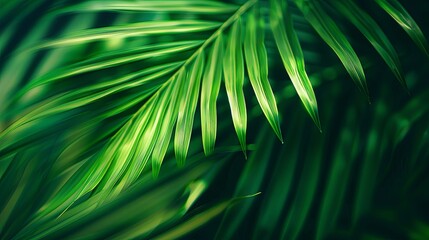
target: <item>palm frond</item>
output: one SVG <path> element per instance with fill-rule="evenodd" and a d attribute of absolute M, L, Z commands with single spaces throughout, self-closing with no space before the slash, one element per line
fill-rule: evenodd
<path fill-rule="evenodd" d="M 183 166 L 187 157 L 195 154 L 199 129 L 204 154 L 212 156 L 220 132 L 228 128 L 218 126 L 218 117 L 230 111 L 238 142 L 246 157 L 248 149 L 248 127 L 256 117 L 254 105 L 258 105 L 277 137 L 283 142 L 282 129 L 289 129 L 294 139 L 300 139 L 301 129 L 293 129 L 306 119 L 301 115 L 292 126 L 283 124 L 280 119 L 291 112 L 277 107 L 285 89 L 275 89 L 272 79 L 280 76 L 269 71 L 277 64 L 274 60 L 278 55 L 305 110 L 320 130 L 319 110 L 314 90 L 318 80 L 310 75 L 308 60 L 294 17 L 302 15 L 319 36 L 335 53 L 359 89 L 369 96 L 364 70 L 347 34 L 327 7 L 333 7 L 366 37 L 402 84 L 406 86 L 398 55 L 383 30 L 356 1 L 288 1 L 274 0 L 266 1 L 250 0 L 238 5 L 216 1 L 94 1 L 71 4 L 69 0 L 53 5 L 44 1 L 34 1 L 26 13 L 46 4 L 53 8 L 35 20 L 33 28 L 24 40 L 12 32 L 25 18 L 15 20 L 1 35 L 0 50 L 8 49 L 0 59 L 5 60 L 0 69 L 0 186 L 2 197 L 0 222 L 2 237 L 27 238 L 60 238 L 90 222 L 97 216 L 105 217 L 73 233 L 72 238 L 102 238 L 113 235 L 118 238 L 183 236 L 201 225 L 196 220 L 207 222 L 231 206 L 231 200 L 226 200 L 180 224 L 179 220 L 203 190 L 190 191 L 188 200 L 174 203 L 177 196 L 193 178 L 202 177 L 212 166 L 219 166 L 212 160 L 194 173 L 191 166 L 178 184 L 161 187 L 159 192 L 136 195 L 138 186 L 146 186 L 149 176 L 158 177 L 165 158 L 176 158 L 178 165 Z M 272 204 L 270 213 L 287 202 L 293 208 L 287 215 L 277 212 L 273 218 L 282 223 L 278 226 L 267 226 L 271 216 L 259 211 L 261 218 L 257 221 L 254 236 L 262 236 L 264 227 L 268 228 L 271 236 L 294 238 L 301 236 L 314 206 L 323 167 L 324 152 L 322 135 L 312 135 L 313 139 L 305 142 L 302 164 L 297 160 L 301 154 L 299 144 L 290 144 L 276 160 L 278 179 L 270 178 L 270 162 L 261 163 L 258 159 L 270 159 L 270 152 L 277 148 L 264 127 L 264 134 L 258 136 L 260 147 L 251 156 L 233 197 L 255 194 L 269 177 L 273 183 L 269 196 L 260 201 Z M 352 170 L 359 155 L 357 148 L 346 154 L 343 150 L 328 150 L 332 156 L 321 202 L 317 207 L 315 238 L 323 238 L 329 235 L 341 213 L 336 207 L 345 203 L 348 180 L 357 177 L 356 200 L 352 212 L 354 228 L 370 206 L 364 191 L 375 189 L 376 179 L 364 179 L 364 172 L 375 176 L 381 162 L 370 162 L 370 156 L 377 155 L 376 142 L 383 142 L 381 158 L 404 140 L 412 122 L 419 121 L 427 112 L 423 107 L 414 118 L 406 109 L 392 121 L 395 143 L 390 142 L 388 133 L 380 137 L 374 132 L 365 132 L 366 144 L 361 176 L 354 176 Z M 397 1 L 378 0 L 378 5 L 398 22 L 422 50 L 428 53 L 425 37 L 413 19 Z M 351 133 L 358 110 L 352 109 L 343 116 L 336 115 L 331 111 L 321 119 L 328 123 L 344 119 L 344 131 L 333 138 L 340 148 L 352 148 L 354 136 L 362 144 L 363 140 Z M 252 201 L 247 201 L 241 210 L 229 209 L 217 234 L 220 239 L 233 238 L 252 206 Z M 154 199 L 162 199 L 160 206 L 148 205 L 115 225 L 107 219 L 125 215 Z M 36 197 L 36 192 L 28 190 L 47 188 L 36 203 L 28 203 L 29 199 Z M 69 28 L 55 29 L 54 21 L 69 21 Z M 17 1 L 6 5 L 7 9 L 18 9 L 24 1 Z M 104 22 L 93 20 L 104 14 L 115 17 Z M 374 121 L 372 129 L 382 128 L 381 118 Z M 133 202 L 117 211 L 113 209 L 126 201 Z M 248 81 L 256 98 L 248 98 Z M 6 11 L 0 10 L 0 21 L 9 16 Z M 296 193 L 292 193 L 292 181 L 298 183 Z M 137 219 L 138 223 L 123 230 L 128 223 Z M 300 12 L 292 13 L 291 4 L 296 5 Z M 163 233 L 172 221 L 175 228 Z M 422 95 L 415 100 L 420 103 L 427 99 Z M 352 156 L 350 162 L 343 161 L 345 155 Z M 147 164 L 152 165 L 152 174 L 148 174 Z M 280 162 L 287 154 L 291 161 Z M 335 106 L 337 98 L 326 105 Z M 384 113 L 381 103 L 376 110 Z M 418 164 L 419 153 L 412 159 Z M 148 219 L 158 219 L 151 226 Z M 294 171 L 298 166 L 302 177 Z M 104 232 L 97 232 L 101 228 L 109 228 Z M 397 127 L 406 121 L 405 128 Z M 16 212 L 25 206 L 21 215 Z M 416 109 L 411 101 L 409 109 Z M 14 221 L 14 213 L 21 217 Z M 221 90 L 223 80 L 226 91 Z"/>

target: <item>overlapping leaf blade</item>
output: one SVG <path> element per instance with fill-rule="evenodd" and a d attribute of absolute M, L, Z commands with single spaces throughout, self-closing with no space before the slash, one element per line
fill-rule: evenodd
<path fill-rule="evenodd" d="M 104 176 L 103 180 L 98 186 L 96 193 L 103 191 L 107 195 L 102 198 L 107 198 L 112 195 L 110 190 L 114 188 L 117 184 L 116 194 L 131 182 L 135 181 L 145 167 L 148 162 L 158 140 L 161 136 L 160 134 L 163 123 L 165 126 L 165 117 L 168 111 L 168 106 L 173 89 L 172 85 L 164 85 L 164 87 L 158 91 L 148 107 L 150 109 L 147 114 L 144 108 L 141 109 L 139 114 L 135 120 L 137 122 L 130 121 L 130 126 L 126 135 L 132 137 L 131 139 L 125 139 L 122 144 L 129 148 L 122 152 L 123 149 L 120 145 L 119 152 L 123 154 L 116 157 L 110 167 L 111 170 Z M 154 173 L 156 176 L 156 172 L 154 169 Z M 131 165 L 138 165 L 135 167 Z"/>
<path fill-rule="evenodd" d="M 356 4 L 351 0 L 347 0 L 341 1 L 333 0 L 331 2 L 341 14 L 349 20 L 354 25 L 358 28 L 361 32 L 369 41 L 387 64 L 401 84 L 407 89 L 407 86 L 402 73 L 401 67 L 398 56 L 394 48 L 390 42 L 388 38 L 380 27 L 371 16 L 370 16 Z"/>
<path fill-rule="evenodd" d="M 137 100 L 147 98 L 157 90 L 162 82 L 159 82 L 159 78 L 175 70 L 183 62 L 175 63 L 158 66 L 151 68 L 145 69 L 139 72 L 127 75 L 114 81 L 120 82 L 116 86 L 108 88 L 101 88 L 100 90 L 98 85 L 86 87 L 74 92 L 70 92 L 52 97 L 49 101 L 44 102 L 22 117 L 18 119 L 10 126 L 1 133 L 0 137 L 10 140 L 0 143 L 0 153 L 5 155 L 10 153 L 18 146 L 22 143 L 23 138 L 39 133 L 42 133 L 48 129 L 42 127 L 34 128 L 33 122 L 38 121 L 46 120 L 60 116 L 59 114 L 66 114 L 76 108 L 87 106 L 105 97 L 124 90 L 141 86 L 145 86 L 145 88 L 141 93 Z M 117 114 L 133 105 L 123 105 L 122 109 L 117 108 L 113 114 Z M 138 101 L 129 103 L 137 104 Z M 135 81 L 129 81 L 133 79 Z"/>
<path fill-rule="evenodd" d="M 287 2 L 279 0 L 271 0 L 270 22 L 272 31 L 285 68 L 305 108 L 319 129 L 321 128 L 318 114 L 317 101 L 310 81 L 307 75 L 305 68 L 304 56 L 303 55 L 298 38 L 292 25 L 292 21 L 289 13 L 284 14 Z"/>
<path fill-rule="evenodd" d="M 173 171 L 163 177 L 162 185 L 159 181 L 150 181 L 150 174 L 146 175 L 143 179 L 137 181 L 135 187 L 126 191 L 107 205 L 97 208 L 96 207 L 99 202 L 104 200 L 102 194 L 95 194 L 87 200 L 79 204 L 65 213 L 59 219 L 45 223 L 40 222 L 32 228 L 30 232 L 21 232 L 19 237 L 36 239 L 55 238 L 75 237 L 79 236 L 85 238 L 89 236 L 101 238 L 106 232 L 113 231 L 116 227 L 121 226 L 121 231 L 115 231 L 115 235 L 120 235 L 133 232 L 135 225 L 139 226 L 138 232 L 140 236 L 145 236 L 151 233 L 155 227 L 163 222 L 174 220 L 176 221 L 184 214 L 183 208 L 189 199 L 182 199 L 178 201 L 177 195 L 181 193 L 189 182 L 206 175 L 205 174 L 214 169 L 218 169 L 219 161 L 207 160 L 193 165 L 186 171 Z M 94 235 L 93 229 L 101 225 L 105 227 Z M 174 215 L 164 214 L 174 209 Z M 128 219 L 134 218 L 133 224 L 129 224 Z M 153 220 L 153 219 L 163 219 L 159 222 Z M 105 221 L 110 218 L 116 221 Z M 190 162 L 196 162 L 194 157 Z M 191 189 L 190 194 L 195 196 Z M 152 200 L 157 198 L 157 202 Z"/>
<path fill-rule="evenodd" d="M 161 168 L 161 164 L 164 158 L 168 148 L 173 130 L 177 119 L 181 101 L 181 97 L 183 93 L 183 90 L 181 86 L 185 80 L 182 75 L 178 75 L 178 77 L 174 79 L 176 81 L 170 84 L 169 88 L 172 93 L 170 96 L 166 95 L 169 99 L 169 104 L 165 106 L 167 109 L 164 118 L 169 122 L 160 122 L 159 124 L 160 126 L 159 137 L 156 143 L 152 156 L 152 171 L 154 176 L 157 177 Z"/>
<path fill-rule="evenodd" d="M 188 32 L 186 33 L 208 31 L 220 26 L 220 23 L 212 21 L 196 20 L 177 20 L 175 21 L 151 21 L 134 23 L 120 26 L 111 26 L 107 27 L 83 30 L 73 35 L 45 42 L 30 49 L 31 50 L 38 50 L 46 48 L 61 47 L 77 44 L 83 44 L 95 41 L 109 39 L 117 37 L 123 38 L 128 37 L 146 36 L 153 35 L 165 35 L 175 33 L 181 33 Z"/>
<path fill-rule="evenodd" d="M 262 19 L 260 19 L 259 12 L 259 8 L 255 7 L 248 15 L 246 28 L 245 29 L 244 48 L 244 52 L 248 74 L 250 81 L 262 110 L 271 126 L 279 139 L 283 142 L 282 134 L 281 133 L 278 113 L 276 101 L 268 79 L 268 65 L 267 54 L 264 42 L 264 24 Z"/>
<path fill-rule="evenodd" d="M 229 102 L 230 103 L 232 119 L 241 146 L 245 155 L 246 155 L 246 139 L 247 117 L 247 113 L 245 99 L 243 91 L 244 77 L 244 64 L 242 48 L 242 26 L 241 19 L 238 19 L 232 26 L 228 40 L 227 48 L 223 60 L 223 65 L 225 80 L 225 85 Z"/>
<path fill-rule="evenodd" d="M 58 80 L 90 72 L 101 70 L 131 63 L 148 59 L 182 53 L 188 50 L 191 50 L 200 45 L 201 45 L 202 41 L 181 41 L 169 43 L 159 43 L 150 45 L 146 45 L 140 48 L 135 48 L 123 50 L 112 51 L 86 60 L 54 71 L 35 79 L 20 91 L 25 93 L 31 89 L 44 84 L 52 83 Z M 113 84 L 118 84 L 118 81 L 105 81 L 99 84 L 101 87 L 107 87 Z"/>
<path fill-rule="evenodd" d="M 100 193 L 103 199 L 114 197 L 123 189 L 131 184 L 139 176 L 151 155 L 154 156 L 154 174 L 156 175 L 169 142 L 170 132 L 174 123 L 166 123 L 165 116 L 172 115 L 176 111 L 170 112 L 168 106 L 171 101 L 171 91 L 178 95 L 172 85 L 165 85 L 161 89 L 160 83 L 148 88 L 157 91 L 134 116 L 113 136 L 108 144 L 97 155 L 93 156 L 77 170 L 52 200 L 51 204 L 45 206 L 37 214 L 30 226 L 37 222 L 43 222 L 60 215 L 74 204 L 77 199 L 90 192 Z M 127 75 L 121 78 L 90 85 L 76 92 L 67 92 L 63 95 L 54 96 L 54 101 L 49 101 L 23 118 L 11 125 L 3 135 L 10 133 L 15 136 L 15 130 L 35 119 L 39 119 L 88 105 L 104 97 L 131 87 L 137 87 L 147 81 L 154 80 L 174 70 L 183 63 L 179 62 L 170 66 L 166 63 L 159 73 L 151 74 L 158 66 Z M 82 73 L 91 72 L 156 56 L 160 54 L 169 54 L 193 48 L 195 45 L 172 44 L 172 50 L 168 49 L 169 44 L 146 47 L 143 52 L 133 51 L 127 52 L 109 53 L 54 73 L 39 81 L 34 81 L 30 88 L 43 84 L 48 84 L 59 79 L 66 78 Z M 194 114 L 199 92 L 199 87 L 204 66 L 205 58 L 203 48 L 199 53 L 193 54 L 196 58 L 190 73 L 184 70 L 177 76 L 182 78 L 177 87 L 186 89 L 188 95 L 180 100 L 185 112 L 179 113 L 178 122 L 176 129 L 176 142 L 180 145 L 176 149 L 180 165 L 184 163 L 188 149 Z M 138 29 L 137 23 L 132 26 L 87 30 L 88 35 L 80 34 L 83 39 L 76 38 L 62 39 L 53 44 L 46 43 L 44 47 L 64 46 L 76 41 L 82 44 L 96 39 L 111 38 L 115 32 L 127 31 L 134 28 Z M 155 144 L 161 135 L 159 150 L 152 154 Z M 175 30 L 193 32 L 189 29 L 180 27 Z M 151 22 L 152 27 L 161 27 L 155 22 Z M 159 33 L 164 33 L 166 29 L 160 30 L 158 28 Z M 146 97 L 154 92 L 149 90 Z M 149 76 L 140 79 L 144 74 Z M 191 83 L 187 82 L 190 75 Z M 171 78 L 166 84 L 171 84 Z M 174 22 L 170 27 L 175 27 Z M 187 69 L 186 65 L 181 69 Z"/>

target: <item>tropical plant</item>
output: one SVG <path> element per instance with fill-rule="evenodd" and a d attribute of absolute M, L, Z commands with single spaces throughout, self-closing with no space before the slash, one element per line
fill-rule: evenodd
<path fill-rule="evenodd" d="M 417 23 L 427 22 L 428 2 L 400 3 L 396 0 L 357 1 L 351 0 L 250 0 L 246 1 L 182 0 L 171 1 L 151 0 L 14 0 L 2 3 L 0 11 L 0 225 L 1 239 L 353 239 L 429 239 L 429 179 L 425 174 L 429 167 L 428 156 L 429 84 L 422 79 L 428 72 L 429 49 L 426 38 Z M 338 81 L 349 77 L 354 81 Z"/>

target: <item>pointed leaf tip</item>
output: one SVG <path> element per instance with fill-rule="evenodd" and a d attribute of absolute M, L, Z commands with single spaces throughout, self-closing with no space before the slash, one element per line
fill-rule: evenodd
<path fill-rule="evenodd" d="M 152 161 L 152 173 L 153 179 L 157 179 L 158 178 L 161 166 L 161 164 L 157 163 L 154 161 Z"/>
<path fill-rule="evenodd" d="M 260 106 L 265 116 L 278 138 L 282 141 L 278 110 L 275 97 L 268 79 L 268 62 L 267 51 L 264 42 L 264 23 L 262 18 L 260 18 L 259 8 L 255 8 L 248 14 L 247 25 L 245 29 L 244 48 L 244 54 L 250 81 Z"/>
<path fill-rule="evenodd" d="M 274 38 L 276 44 L 286 70 L 298 95 L 306 110 L 317 126 L 320 128 L 320 123 L 318 115 L 318 110 L 316 97 L 309 78 L 306 71 L 304 57 L 302 50 L 289 13 L 285 8 L 287 7 L 287 2 L 279 0 L 271 0 L 271 4 L 270 23 Z M 285 15 L 284 12 L 288 12 Z"/>
<path fill-rule="evenodd" d="M 193 126 L 194 117 L 199 96 L 201 79 L 204 68 L 204 60 L 205 58 L 204 51 L 200 51 L 195 59 L 192 67 L 190 72 L 186 72 L 184 68 L 182 73 L 184 73 L 179 75 L 178 80 L 180 83 L 183 93 L 180 98 L 180 110 L 178 114 L 175 136 L 174 144 L 174 148 L 179 167 L 180 166 L 183 166 L 188 152 L 191 137 Z"/>
<path fill-rule="evenodd" d="M 278 139 L 280 140 L 281 144 L 284 144 L 284 141 L 282 136 L 280 132 L 280 135 L 277 135 Z"/>
<path fill-rule="evenodd" d="M 208 156 L 213 153 L 216 139 L 217 125 L 217 108 L 216 103 L 220 88 L 223 67 L 222 66 L 224 46 L 223 42 L 224 42 L 222 33 L 220 34 L 215 41 L 212 47 L 207 60 L 207 68 L 204 73 L 201 89 L 201 101 L 200 106 L 202 139 L 204 152 L 206 156 Z"/>
<path fill-rule="evenodd" d="M 387 13 L 398 23 L 414 42 L 427 57 L 429 57 L 429 45 L 427 40 L 423 33 L 418 25 L 405 8 L 396 0 L 376 0 L 376 3 Z"/>

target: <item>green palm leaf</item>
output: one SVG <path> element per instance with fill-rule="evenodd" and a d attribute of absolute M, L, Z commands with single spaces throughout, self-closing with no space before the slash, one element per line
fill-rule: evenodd
<path fill-rule="evenodd" d="M 179 165 L 183 166 L 184 164 L 189 146 L 193 124 L 193 121 L 197 103 L 199 96 L 201 79 L 204 67 L 205 57 L 204 52 L 201 52 L 197 57 L 192 67 L 192 70 L 190 74 L 189 81 L 187 76 L 188 74 L 186 71 L 181 80 L 184 93 L 181 99 L 179 107 L 180 111 L 178 116 L 176 129 L 175 136 L 175 151 L 177 160 Z"/>
<path fill-rule="evenodd" d="M 62 9 L 59 12 L 63 13 L 76 12 L 110 11 L 148 11 L 171 12 L 183 12 L 203 14 L 216 14 L 228 12 L 232 12 L 238 8 L 234 5 L 213 1 L 186 1 L 188 0 L 180 1 L 156 1 L 151 0 L 142 2 L 143 1 L 108 1 L 89 1 L 70 7 Z"/>
<path fill-rule="evenodd" d="M 383 32 L 381 28 L 368 14 L 352 1 L 347 0 L 345 1 L 332 1 L 332 3 L 342 14 L 345 17 L 356 26 L 374 47 L 387 64 L 394 74 L 395 76 L 406 89 L 407 87 L 406 83 L 403 77 L 398 55 L 390 42 L 388 38 Z"/>
<path fill-rule="evenodd" d="M 246 140 L 247 118 L 247 113 L 245 100 L 243 91 L 244 79 L 244 65 L 242 47 L 242 28 L 240 19 L 233 24 L 230 35 L 228 44 L 224 58 L 223 64 L 225 80 L 225 85 L 228 96 L 228 99 L 231 106 L 231 113 L 235 129 L 242 148 L 245 155 L 246 155 Z"/>
<path fill-rule="evenodd" d="M 256 11 L 259 9 L 255 8 L 248 16 L 248 19 L 244 43 L 244 53 L 250 81 L 262 110 L 277 136 L 283 143 L 283 139 L 281 133 L 278 113 L 276 101 L 268 79 L 268 63 L 266 49 L 264 42 L 264 23 L 260 17 L 260 13 Z"/>

